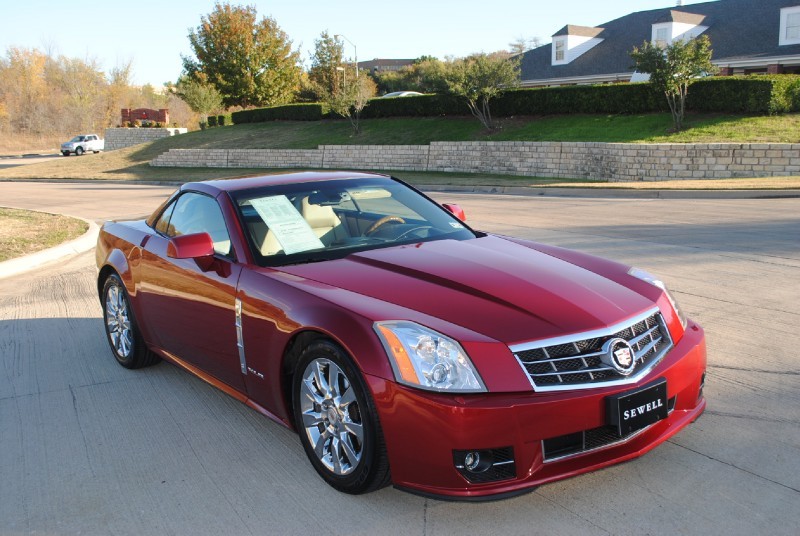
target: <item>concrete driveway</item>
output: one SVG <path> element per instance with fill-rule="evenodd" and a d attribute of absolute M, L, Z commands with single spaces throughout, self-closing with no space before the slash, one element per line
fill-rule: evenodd
<path fill-rule="evenodd" d="M 696 423 L 639 460 L 539 488 L 528 495 L 493 503 L 452 503 L 422 498 L 389 488 L 366 496 L 351 497 L 333 491 L 316 476 L 294 435 L 199 380 L 165 363 L 139 371 L 124 370 L 114 362 L 104 338 L 91 251 L 54 267 L 0 281 L 0 533 L 97 534 L 587 534 L 796 534 L 800 523 L 800 297 L 800 199 L 693 200 L 689 199 L 594 199 L 436 194 L 437 200 L 461 203 L 473 227 L 573 248 L 636 265 L 664 276 L 688 314 L 704 325 L 708 337 L 709 371 L 705 391 L 709 409 Z M 0 183 L 0 204 L 59 212 L 100 220 L 113 216 L 136 216 L 150 212 L 173 188 L 125 185 Z"/>

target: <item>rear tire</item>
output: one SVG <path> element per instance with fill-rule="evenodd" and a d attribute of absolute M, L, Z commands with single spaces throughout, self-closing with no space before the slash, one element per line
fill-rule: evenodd
<path fill-rule="evenodd" d="M 382 432 L 375 406 L 365 382 L 349 356 L 338 345 L 326 340 L 317 340 L 308 345 L 302 352 L 292 380 L 294 418 L 302 444 L 308 457 L 318 474 L 330 485 L 341 492 L 356 494 L 371 492 L 387 485 L 390 480 L 389 464 Z"/>
<path fill-rule="evenodd" d="M 147 348 L 141 336 L 130 305 L 129 297 L 123 283 L 117 274 L 113 273 L 105 281 L 102 293 L 103 319 L 108 342 L 115 358 L 119 364 L 126 368 L 135 369 L 152 365 L 160 361 L 159 357 Z"/>

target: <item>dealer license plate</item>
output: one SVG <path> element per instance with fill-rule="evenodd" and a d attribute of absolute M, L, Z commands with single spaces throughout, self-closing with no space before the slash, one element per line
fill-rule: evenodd
<path fill-rule="evenodd" d="M 616 427 L 619 435 L 623 437 L 635 431 L 645 427 L 667 417 L 668 413 L 667 388 L 666 379 L 663 378 L 641 388 L 610 396 L 606 398 L 608 419 L 609 424 Z"/>

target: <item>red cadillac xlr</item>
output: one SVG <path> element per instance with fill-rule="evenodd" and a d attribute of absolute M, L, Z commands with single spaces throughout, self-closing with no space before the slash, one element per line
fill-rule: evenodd
<path fill-rule="evenodd" d="M 336 172 L 288 174 L 184 184 L 146 220 L 105 223 L 97 243 L 98 288 L 108 340 L 117 362 L 128 368 L 144 367 L 165 358 L 276 421 L 297 431 L 310 462 L 329 485 L 348 493 L 369 492 L 389 484 L 418 494 L 467 499 L 509 496 L 545 483 L 638 457 L 681 430 L 704 411 L 705 346 L 703 329 L 684 316 L 662 282 L 645 271 L 574 251 L 474 230 L 466 225 L 463 211 L 456 205 L 439 205 L 398 179 L 374 174 Z"/>

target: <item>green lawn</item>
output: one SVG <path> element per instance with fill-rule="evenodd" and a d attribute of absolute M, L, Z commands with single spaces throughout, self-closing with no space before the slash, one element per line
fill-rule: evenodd
<path fill-rule="evenodd" d="M 0 170 L 0 178 L 63 178 L 173 181 L 198 180 L 265 172 L 257 169 L 191 168 L 155 168 L 148 165 L 155 157 L 173 148 L 204 149 L 312 149 L 322 145 L 358 144 L 363 145 L 411 144 L 422 145 L 435 141 L 563 141 L 650 143 L 702 143 L 735 142 L 746 143 L 785 142 L 800 143 L 800 113 L 777 116 L 741 116 L 717 114 L 688 114 L 684 131 L 676 134 L 670 133 L 671 119 L 670 114 L 641 114 L 637 115 L 575 115 L 509 118 L 499 120 L 499 129 L 492 132 L 483 131 L 478 121 L 470 117 L 450 118 L 396 118 L 363 120 L 361 135 L 354 136 L 348 120 L 329 120 L 313 122 L 274 122 L 217 127 L 163 139 L 155 142 L 95 155 L 55 159 L 48 162 Z M 534 178 L 482 175 L 469 178 L 479 184 L 527 183 Z M 442 184 L 464 182 L 465 173 L 434 178 Z M 547 184 L 573 182 L 561 179 L 546 179 Z"/>
<path fill-rule="evenodd" d="M 687 116 L 686 129 L 678 134 L 671 133 L 671 118 L 669 114 L 643 114 L 639 115 L 572 115 L 500 119 L 500 129 L 490 133 L 483 131 L 479 123 L 471 118 L 398 118 L 363 120 L 361 134 L 355 137 L 348 122 L 328 120 L 317 122 L 275 122 L 219 127 L 162 140 L 144 148 L 134 156 L 141 160 L 149 160 L 171 148 L 268 148 L 311 149 L 321 145 L 363 144 L 368 145 L 407 144 L 427 144 L 433 141 L 570 141 L 648 143 L 775 142 L 800 143 L 800 113 L 777 116 L 743 116 L 712 114 L 691 114 Z"/>

